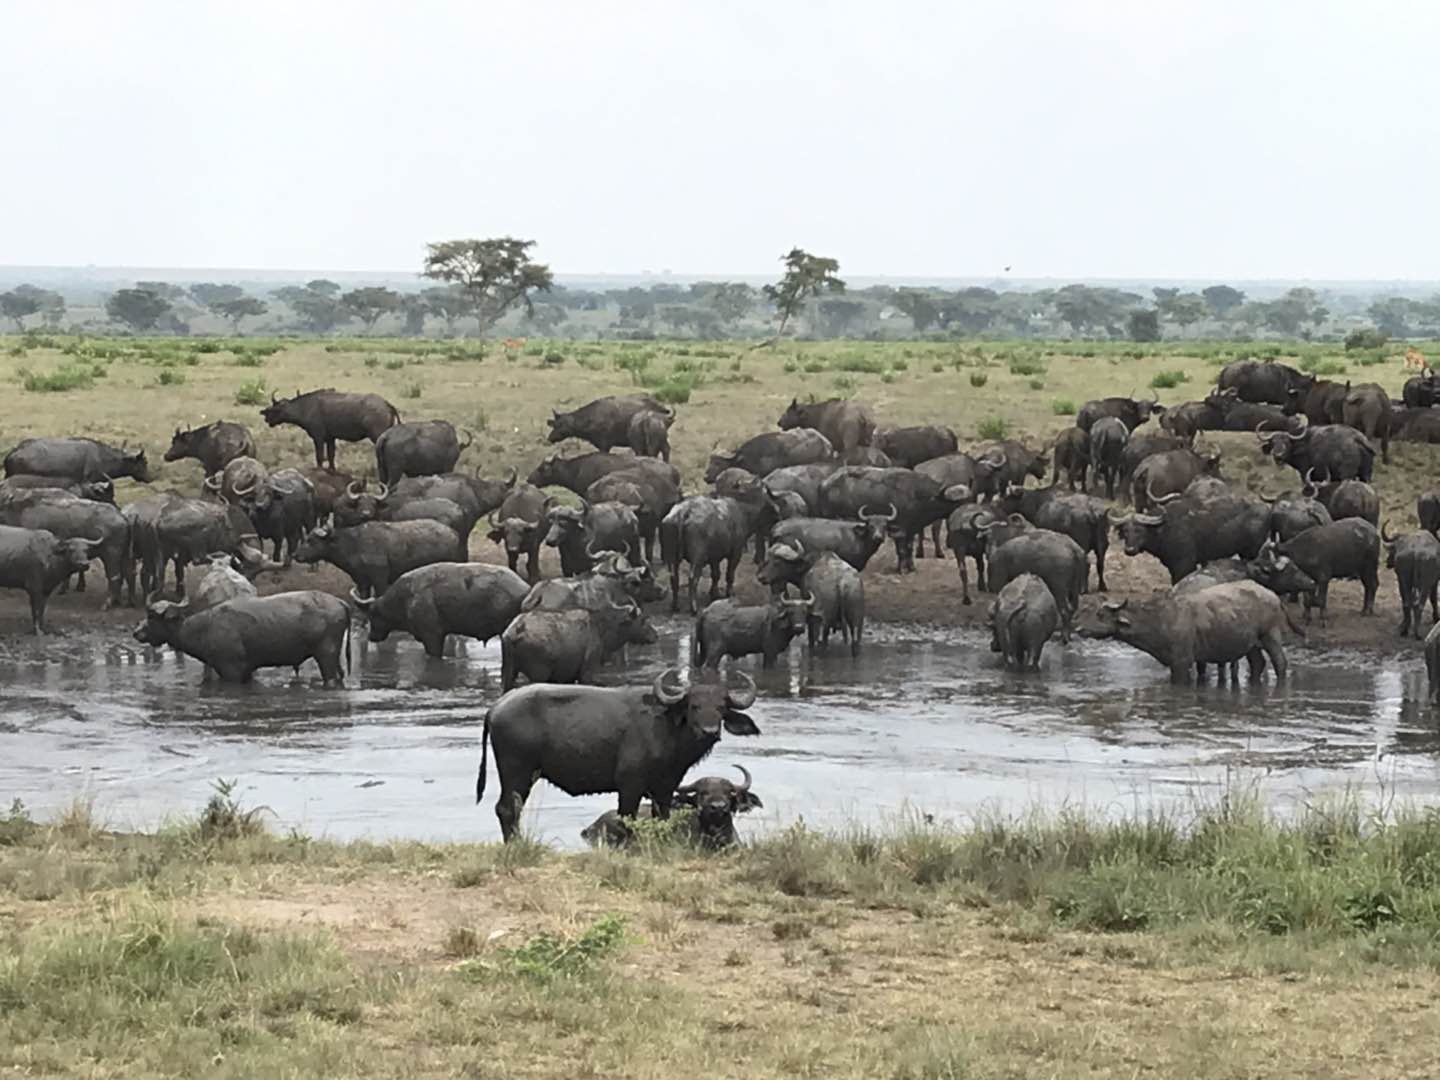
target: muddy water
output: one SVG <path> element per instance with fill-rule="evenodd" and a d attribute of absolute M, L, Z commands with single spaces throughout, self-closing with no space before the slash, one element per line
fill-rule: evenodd
<path fill-rule="evenodd" d="M 1292 676 L 1284 686 L 1171 688 L 1164 668 L 1121 646 L 1087 641 L 1050 649 L 1041 675 L 1013 676 L 999 670 L 981 635 L 878 626 L 859 662 L 839 650 L 810 658 L 797 645 L 773 672 L 757 671 L 762 696 L 753 711 L 763 736 L 724 739 L 702 771 L 725 772 L 733 761 L 748 765 L 767 808 L 744 822 L 751 832 L 797 819 L 824 826 L 893 821 L 908 813 L 958 820 L 980 809 L 1010 812 L 1069 804 L 1112 815 L 1152 803 L 1185 806 L 1241 778 L 1279 806 L 1346 785 L 1420 801 L 1440 795 L 1440 743 L 1420 664 L 1292 649 Z M 467 642 L 445 661 L 432 661 L 409 639 L 359 649 L 348 691 L 323 691 L 313 679 L 263 671 L 253 687 L 201 686 L 201 667 L 166 650 L 146 650 L 113 635 L 33 642 L 9 640 L 0 655 L 0 800 L 19 798 L 40 814 L 87 796 L 114 827 L 143 827 L 199 808 L 215 778 L 236 778 L 244 803 L 272 807 L 282 826 L 337 838 L 491 839 L 499 835 L 490 805 L 473 805 L 480 713 L 498 695 L 499 648 Z M 613 803 L 611 797 L 573 799 L 541 783 L 526 809 L 526 828 L 552 842 L 572 847 L 580 827 Z M 607 682 L 647 679 L 686 654 L 685 624 L 665 625 L 661 643 L 606 671 Z"/>

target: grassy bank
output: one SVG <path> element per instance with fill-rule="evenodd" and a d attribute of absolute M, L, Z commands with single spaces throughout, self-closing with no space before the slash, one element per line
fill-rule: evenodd
<path fill-rule="evenodd" d="M 1279 821 L 1239 796 L 1181 818 L 1152 817 L 1104 824 L 1080 815 L 822 835 L 799 826 L 722 856 L 706 856 L 653 835 L 637 853 L 556 854 L 537 845 L 340 844 L 268 833 L 220 797 L 202 817 L 147 835 L 115 835 L 97 827 L 83 808 L 45 826 L 15 812 L 0 825 L 0 1070 L 94 1075 L 841 1076 L 1166 1076 L 1425 1075 L 1434 1071 L 1440 1020 L 1431 1004 L 1440 985 L 1440 816 L 1417 812 L 1379 817 L 1343 801 Z"/>

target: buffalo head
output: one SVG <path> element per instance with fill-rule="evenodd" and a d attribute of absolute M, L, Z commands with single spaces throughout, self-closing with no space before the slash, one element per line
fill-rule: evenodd
<path fill-rule="evenodd" d="M 552 410 L 552 417 L 546 421 L 550 429 L 547 440 L 551 443 L 558 443 L 569 437 L 584 437 L 580 427 L 576 422 L 576 413 L 561 413 L 557 410 Z"/>
<path fill-rule="evenodd" d="M 97 481 L 82 481 L 74 485 L 73 490 L 79 497 L 98 502 L 115 503 L 115 495 L 114 482 L 106 475 Z"/>
<path fill-rule="evenodd" d="M 174 433 L 171 445 L 164 455 L 163 460 L 167 462 L 173 462 L 193 456 L 197 453 L 196 442 L 203 429 L 196 429 L 187 431 L 177 428 Z"/>
<path fill-rule="evenodd" d="M 296 406 L 299 396 L 289 399 L 279 399 L 277 392 L 272 392 L 272 399 L 270 404 L 261 409 L 261 414 L 267 425 L 272 427 L 288 423 L 296 423 L 299 418 Z"/>
<path fill-rule="evenodd" d="M 96 549 L 103 545 L 103 539 L 89 540 L 83 538 L 65 539 L 54 539 L 53 556 L 65 568 L 72 572 L 81 572 L 87 569 L 94 555 Z"/>
<path fill-rule="evenodd" d="M 1277 553 L 1273 539 L 1263 546 L 1255 559 L 1247 563 L 1247 572 L 1252 580 L 1281 596 L 1313 593 L 1316 587 L 1315 579 L 1296 564 L 1290 556 Z"/>
<path fill-rule="evenodd" d="M 738 468 L 736 454 L 719 451 L 717 444 L 717 449 L 713 449 L 709 457 L 704 477 L 706 483 L 715 484 L 723 473 L 732 468 Z"/>
<path fill-rule="evenodd" d="M 676 789 L 674 796 L 674 805 L 690 807 L 696 810 L 702 839 L 717 846 L 725 846 L 734 841 L 733 815 L 764 807 L 763 803 L 752 791 L 752 778 L 746 767 L 735 765 L 743 778 L 743 784 L 737 785 L 726 778 L 707 776 Z"/>
<path fill-rule="evenodd" d="M 549 546 L 558 546 L 568 538 L 583 538 L 586 532 L 586 510 L 589 504 L 582 504 L 582 508 L 574 508 L 562 506 L 551 507 L 546 514 L 548 529 L 544 541 Z"/>
<path fill-rule="evenodd" d="M 1112 515 L 1111 520 L 1116 533 L 1123 541 L 1127 556 L 1137 556 L 1148 551 L 1154 551 L 1159 540 L 1159 532 L 1165 521 L 1164 513 L 1152 514 L 1136 512 L 1117 518 Z"/>
<path fill-rule="evenodd" d="M 780 595 L 772 597 L 769 616 L 772 626 L 781 631 L 787 631 L 793 636 L 805 630 L 809 616 L 815 602 L 815 597 L 807 593 L 797 600 Z"/>
<path fill-rule="evenodd" d="M 789 584 L 799 584 L 812 563 L 807 557 L 802 543 L 798 540 L 771 544 L 757 573 L 758 580 L 763 584 L 782 588 Z"/>
<path fill-rule="evenodd" d="M 382 516 L 390 493 L 389 487 L 382 482 L 375 493 L 370 493 L 364 484 L 358 481 L 352 481 L 347 484 L 342 497 L 337 500 L 334 512 L 337 524 L 344 526 L 351 526 L 378 519 Z"/>
<path fill-rule="evenodd" d="M 331 526 L 320 526 L 307 533 L 294 554 L 295 561 L 308 564 L 318 563 L 327 559 L 334 553 L 336 540 L 335 531 Z"/>
<path fill-rule="evenodd" d="M 646 700 L 667 716 L 678 726 L 685 726 L 695 739 L 714 741 L 720 737 L 721 728 L 733 735 L 759 735 L 759 729 L 745 712 L 755 701 L 757 693 L 754 681 L 742 671 L 730 671 L 730 678 L 741 680 L 738 687 L 729 686 L 714 672 L 694 671 L 688 680 L 682 670 L 671 668 L 658 675 Z"/>
<path fill-rule="evenodd" d="M 783 430 L 813 426 L 807 422 L 811 406 L 799 404 L 798 399 L 793 398 L 791 403 L 777 421 L 777 426 Z"/>
<path fill-rule="evenodd" d="M 188 613 L 188 606 L 184 603 L 178 603 L 152 598 L 146 604 L 146 620 L 138 625 L 133 632 L 134 639 L 143 644 L 158 646 L 171 643 L 175 632 Z"/>

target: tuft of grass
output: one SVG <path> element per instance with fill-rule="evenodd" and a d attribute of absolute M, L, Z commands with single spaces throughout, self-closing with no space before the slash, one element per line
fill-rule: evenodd
<path fill-rule="evenodd" d="M 235 405 L 265 405 L 265 379 L 253 379 L 246 383 L 241 383 L 239 389 L 235 391 Z"/>
<path fill-rule="evenodd" d="M 258 835 L 266 831 L 261 815 L 270 811 L 268 807 L 259 807 L 244 809 L 236 795 L 239 781 L 222 779 L 213 780 L 212 793 L 195 825 L 196 836 L 203 841 L 223 841 Z"/>
<path fill-rule="evenodd" d="M 969 376 L 969 381 L 971 386 L 977 388 L 984 387 L 988 381 L 988 374 L 984 371 L 972 371 Z"/>
<path fill-rule="evenodd" d="M 533 936 L 523 946 L 500 950 L 503 971 L 543 984 L 558 980 L 575 980 L 590 976 L 623 945 L 625 939 L 624 918 L 613 913 L 602 916 L 577 936 L 542 932 Z M 486 982 L 494 976 L 496 965 L 477 959 L 462 964 L 458 969 L 462 977 Z"/>
<path fill-rule="evenodd" d="M 1057 398 L 1052 400 L 1051 405 L 1051 410 L 1054 415 L 1061 416 L 1065 416 L 1074 415 L 1077 410 L 1073 400 L 1066 398 Z"/>
<path fill-rule="evenodd" d="M 67 364 L 50 373 L 36 373 L 24 368 L 19 369 L 22 386 L 27 392 L 46 393 L 58 393 L 92 388 L 98 371 L 103 374 L 102 369 L 82 364 Z"/>
<path fill-rule="evenodd" d="M 843 374 L 838 376 L 833 380 L 832 385 L 837 394 L 842 397 L 848 397 L 854 394 L 858 384 L 853 375 Z"/>
<path fill-rule="evenodd" d="M 1009 422 L 1003 418 L 994 415 L 983 418 L 977 425 L 977 433 L 980 438 L 990 440 L 1002 440 L 1008 436 L 1010 429 Z"/>
<path fill-rule="evenodd" d="M 1029 380 L 1028 385 L 1029 389 L 1037 391 L 1045 389 L 1046 381 L 1042 378 L 1036 377 Z"/>
<path fill-rule="evenodd" d="M 417 380 L 413 380 L 404 384 L 401 389 L 402 396 L 408 399 L 417 399 L 421 397 L 423 392 L 423 383 Z"/>
<path fill-rule="evenodd" d="M 395 371 L 403 369 L 406 363 L 405 359 L 398 357 L 392 357 L 384 362 L 383 366 L 386 371 Z"/>
<path fill-rule="evenodd" d="M 1046 371 L 1044 364 L 1038 359 L 1031 357 L 1017 357 L 1009 361 L 1009 371 L 1013 374 L 1019 376 L 1031 376 L 1042 375 Z"/>
<path fill-rule="evenodd" d="M 258 352 L 237 349 L 234 353 L 231 366 L 245 368 L 259 368 L 264 366 L 266 362 L 266 357 Z"/>
<path fill-rule="evenodd" d="M 162 370 L 158 373 L 157 380 L 158 384 L 162 386 L 175 386 L 182 385 L 186 382 L 185 375 L 181 372 L 173 369 L 167 368 Z"/>
<path fill-rule="evenodd" d="M 1149 383 L 1152 389 L 1169 389 L 1189 381 L 1189 375 L 1181 370 L 1165 370 L 1155 374 Z"/>

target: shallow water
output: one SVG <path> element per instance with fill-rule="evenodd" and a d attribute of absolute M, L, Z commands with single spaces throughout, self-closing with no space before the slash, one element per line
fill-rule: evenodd
<path fill-rule="evenodd" d="M 748 765 L 767 808 L 746 818 L 741 830 L 751 833 L 798 819 L 821 826 L 887 822 L 909 813 L 957 820 L 977 811 L 1020 812 L 1034 806 L 1082 805 L 1094 813 L 1115 814 L 1150 805 L 1189 806 L 1241 778 L 1281 808 L 1344 786 L 1419 802 L 1440 793 L 1440 741 L 1418 658 L 1403 665 L 1361 654 L 1291 650 L 1292 674 L 1284 686 L 1171 688 L 1165 668 L 1120 645 L 1090 641 L 1050 646 L 1040 675 L 1005 674 L 980 633 L 879 626 L 856 662 L 840 647 L 812 658 L 797 644 L 773 672 L 747 664 L 762 693 L 752 712 L 763 734 L 749 740 L 727 736 L 696 773 L 730 774 L 734 761 Z M 84 795 L 112 827 L 140 827 L 199 809 L 216 778 L 237 779 L 244 804 L 272 807 L 282 827 L 338 838 L 495 839 L 493 764 L 485 806 L 473 804 L 480 714 L 498 695 L 499 647 L 464 641 L 451 659 L 432 661 L 408 638 L 357 648 L 349 690 L 327 691 L 286 671 L 263 671 L 251 688 L 201 684 L 201 666 L 169 652 L 89 635 L 38 644 L 11 640 L 0 654 L 0 809 L 16 797 L 42 816 Z M 614 804 L 612 796 L 573 799 L 541 783 L 526 808 L 525 828 L 550 842 L 574 847 L 580 827 Z M 688 622 L 664 622 L 661 643 L 607 669 L 605 682 L 645 681 L 686 655 Z"/>

